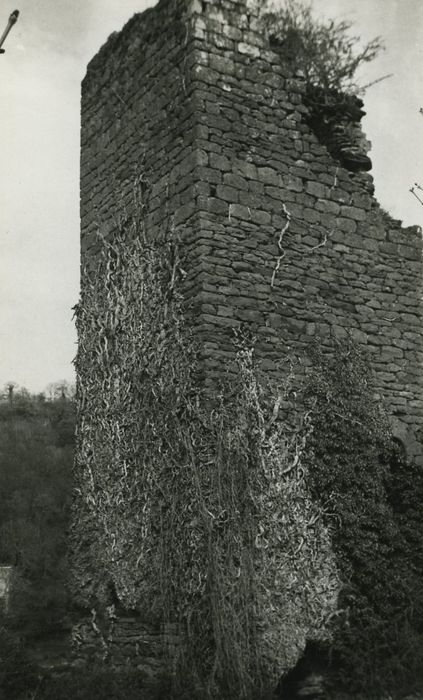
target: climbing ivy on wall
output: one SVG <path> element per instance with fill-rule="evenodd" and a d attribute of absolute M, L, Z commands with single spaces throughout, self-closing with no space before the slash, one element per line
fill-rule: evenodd
<path fill-rule="evenodd" d="M 177 233 L 170 231 L 159 240 L 147 241 L 139 218 L 123 228 L 112 242 L 100 241 L 98 256 L 82 274 L 82 295 L 77 311 L 79 347 L 76 365 L 78 377 L 78 418 L 73 529 L 71 535 L 75 592 L 81 605 L 97 609 L 105 618 L 117 601 L 124 609 L 136 610 L 148 619 L 177 624 L 180 633 L 181 645 L 169 650 L 175 683 L 192 695 L 197 688 L 201 697 L 252 698 L 275 685 L 281 674 L 294 665 L 307 639 L 330 640 L 332 632 L 331 618 L 337 607 L 339 579 L 331 544 L 330 528 L 323 522 L 322 511 L 310 495 L 303 456 L 310 437 L 309 417 L 297 408 L 289 379 L 279 387 L 268 386 L 255 364 L 253 344 L 242 334 L 234 338 L 234 361 L 213 393 L 203 389 L 201 355 L 190 327 L 183 295 L 184 266 Z M 290 408 L 284 419 L 279 409 L 282 404 Z"/>
<path fill-rule="evenodd" d="M 151 621 L 176 624 L 181 643 L 168 649 L 175 687 L 210 698 L 252 698 L 275 686 L 280 676 L 295 664 L 308 639 L 326 643 L 331 655 L 330 675 L 336 698 L 346 685 L 368 699 L 370 692 L 403 690 L 419 678 L 422 658 L 421 617 L 423 602 L 421 575 L 423 477 L 393 449 L 387 416 L 373 397 L 371 374 L 366 361 L 353 345 L 338 349 L 331 363 L 315 347 L 306 389 L 299 393 L 295 364 L 289 374 L 281 366 L 281 385 L 272 385 L 255 362 L 254 341 L 242 332 L 234 338 L 233 360 L 213 392 L 204 390 L 202 358 L 183 295 L 186 266 L 178 233 L 171 229 L 152 242 L 143 234 L 142 213 L 124 224 L 111 242 L 99 239 L 97 255 L 83 271 L 81 301 L 76 311 L 79 340 L 77 363 L 78 411 L 74 514 L 71 534 L 74 590 L 81 605 L 97 610 L 99 620 L 115 613 L 115 605 L 137 611 Z"/>
<path fill-rule="evenodd" d="M 379 402 L 375 400 L 371 371 L 365 356 L 353 345 L 337 348 L 334 358 L 330 361 L 315 347 L 312 353 L 313 367 L 307 392 L 307 401 L 312 409 L 313 432 L 308 443 L 309 452 L 307 457 L 314 496 L 319 499 L 334 528 L 333 542 L 343 585 L 339 601 L 339 625 L 332 647 L 332 683 L 335 688 L 361 693 L 360 698 L 378 697 L 382 693 L 390 693 L 395 697 L 420 687 L 423 679 L 423 631 L 421 623 L 423 612 L 423 522 L 422 517 L 423 475 L 420 469 L 407 462 L 402 451 L 393 443 L 387 416 Z"/>

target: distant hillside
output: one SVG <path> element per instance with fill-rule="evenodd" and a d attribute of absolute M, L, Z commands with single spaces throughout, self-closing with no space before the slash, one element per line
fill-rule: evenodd
<path fill-rule="evenodd" d="M 15 566 L 11 604 L 11 623 L 27 633 L 36 633 L 57 624 L 65 613 L 67 597 L 65 585 L 66 573 L 66 532 L 71 494 L 71 470 L 73 457 L 75 413 L 74 401 L 63 395 L 47 401 L 43 395 L 34 396 L 22 390 L 15 393 L 11 392 L 0 401 L 0 564 L 9 564 Z"/>

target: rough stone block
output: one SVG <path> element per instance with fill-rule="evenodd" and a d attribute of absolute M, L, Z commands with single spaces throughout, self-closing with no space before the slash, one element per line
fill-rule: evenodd
<path fill-rule="evenodd" d="M 239 175 L 248 179 L 257 180 L 258 176 L 256 167 L 251 163 L 246 161 L 242 161 L 236 158 L 232 163 L 232 171 L 235 175 Z"/>
<path fill-rule="evenodd" d="M 306 183 L 306 191 L 307 193 L 316 197 L 322 199 L 328 196 L 328 187 L 318 182 L 314 181 L 310 181 Z"/>
<path fill-rule="evenodd" d="M 270 213 L 263 211 L 252 209 L 250 210 L 252 222 L 253 221 L 258 224 L 264 225 L 268 225 L 272 222 L 271 221 L 272 218 Z"/>
<path fill-rule="evenodd" d="M 175 211 L 174 220 L 176 225 L 182 224 L 188 219 L 196 213 L 196 208 L 194 202 L 189 203 L 184 205 L 180 207 Z"/>
<path fill-rule="evenodd" d="M 239 190 L 243 190 L 248 191 L 248 184 L 247 180 L 239 175 L 236 175 L 232 173 L 224 173 L 223 180 L 224 184 L 226 184 Z M 254 183 L 249 183 L 252 184 Z"/>
<path fill-rule="evenodd" d="M 218 198 L 210 197 L 208 200 L 208 210 L 213 213 L 217 214 L 221 214 L 228 215 L 228 203 Z"/>
<path fill-rule="evenodd" d="M 211 68 L 217 71 L 225 76 L 229 76 L 234 75 L 235 71 L 235 66 L 234 61 L 228 58 L 217 55 L 212 54 L 209 58 L 209 64 Z"/>
<path fill-rule="evenodd" d="M 357 226 L 355 221 L 351 219 L 340 217 L 336 217 L 336 224 L 339 229 L 343 232 L 352 234 L 356 232 Z M 322 221 L 323 223 L 323 218 Z"/>
<path fill-rule="evenodd" d="M 237 189 L 228 185 L 217 185 L 217 197 L 228 202 L 237 203 L 239 194 Z"/>
<path fill-rule="evenodd" d="M 357 221 L 362 221 L 366 219 L 366 212 L 362 209 L 356 207 L 348 206 L 341 206 L 341 216 L 353 219 Z"/>
<path fill-rule="evenodd" d="M 280 177 L 278 173 L 274 169 L 266 167 L 258 167 L 258 179 L 265 184 L 273 185 L 277 186 L 280 185 Z"/>
<path fill-rule="evenodd" d="M 250 210 L 247 206 L 240 204 L 232 204 L 230 210 L 230 217 L 233 217 L 248 221 L 251 220 L 251 215 Z"/>
<path fill-rule="evenodd" d="M 256 46 L 248 44 L 244 42 L 240 42 L 237 47 L 239 52 L 239 53 L 255 58 L 259 58 L 260 56 L 260 48 Z"/>
<path fill-rule="evenodd" d="M 303 192 L 303 185 L 301 179 L 297 177 L 291 175 L 287 175 L 283 174 L 282 179 L 283 183 L 286 188 L 294 192 Z"/>
<path fill-rule="evenodd" d="M 231 164 L 229 160 L 226 156 L 220 155 L 213 153 L 211 153 L 209 157 L 210 164 L 211 168 L 215 169 L 222 172 L 231 170 Z"/>
<path fill-rule="evenodd" d="M 398 254 L 406 260 L 417 260 L 421 261 L 422 259 L 421 249 L 414 247 L 400 244 L 398 247 Z"/>

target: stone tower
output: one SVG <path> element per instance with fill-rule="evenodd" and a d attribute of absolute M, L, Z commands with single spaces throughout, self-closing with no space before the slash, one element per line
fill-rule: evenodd
<path fill-rule="evenodd" d="M 117 225 L 116 214 L 130 198 L 135 179 L 147 171 L 150 189 L 146 225 L 148 235 L 154 236 L 170 223 L 183 234 L 190 257 L 187 285 L 197 307 L 197 332 L 201 335 L 210 383 L 224 351 L 225 337 L 241 323 L 248 323 L 259 338 L 259 348 L 269 372 L 273 370 L 274 347 L 282 341 L 287 347 L 301 348 L 316 334 L 329 343 L 349 332 L 371 351 L 378 386 L 391 407 L 398 434 L 414 456 L 423 457 L 418 437 L 422 412 L 421 236 L 417 228 L 402 229 L 400 223 L 385 216 L 373 198 L 372 176 L 362 172 L 352 173 L 335 160 L 305 122 L 304 85 L 300 77 L 292 75 L 257 26 L 257 19 L 244 1 L 163 0 L 155 7 L 132 18 L 120 33 L 112 35 L 88 67 L 82 91 L 81 232 L 82 262 L 94 254 L 97 229 L 110 238 Z"/>
<path fill-rule="evenodd" d="M 418 227 L 405 228 L 382 211 L 373 196 L 372 176 L 349 166 L 311 123 L 303 78 L 282 61 L 278 49 L 261 30 L 256 13 L 246 0 L 160 0 L 157 6 L 133 17 L 120 33 L 113 34 L 88 66 L 82 89 L 81 196 L 81 236 L 82 264 L 90 265 L 99 251 L 98 233 L 111 242 L 125 213 L 132 211 L 134 183 L 148 190 L 143 217 L 146 236 L 153 241 L 169 228 L 177 232 L 185 250 L 184 292 L 194 333 L 201 349 L 205 386 L 212 389 L 234 351 L 232 340 L 234 328 L 248 328 L 256 338 L 256 350 L 264 371 L 277 378 L 281 352 L 301 354 L 314 337 L 328 349 L 349 335 L 369 351 L 377 389 L 389 408 L 394 433 L 417 463 L 423 464 L 421 421 L 423 413 L 423 382 L 421 366 L 423 332 L 421 295 L 422 241 Z M 352 115 L 352 130 L 358 131 L 360 115 Z M 88 396 L 84 416 L 85 425 L 91 420 Z"/>

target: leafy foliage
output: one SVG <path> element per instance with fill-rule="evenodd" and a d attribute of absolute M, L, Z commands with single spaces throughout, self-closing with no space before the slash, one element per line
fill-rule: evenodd
<path fill-rule="evenodd" d="M 37 684 L 36 670 L 30 661 L 28 655 L 24 640 L 16 632 L 11 630 L 6 620 L 0 619 L 0 698 L 10 700 L 26 697 L 26 693 L 31 689 L 35 688 Z"/>
<path fill-rule="evenodd" d="M 22 631 L 34 633 L 55 624 L 65 613 L 67 595 L 65 589 L 66 567 L 66 531 L 70 503 L 73 448 L 74 403 L 66 400 L 47 402 L 24 392 L 15 396 L 13 403 L 0 403 L 0 562 L 15 566 L 11 596 L 12 594 L 9 624 L 13 622 Z"/>
<path fill-rule="evenodd" d="M 423 476 L 420 470 L 407 462 L 393 443 L 386 414 L 373 397 L 372 376 L 365 358 L 353 344 L 345 348 L 340 348 L 332 364 L 318 350 L 314 351 L 314 368 L 308 392 L 308 400 L 312 410 L 313 433 L 309 442 L 308 462 L 313 486 L 312 491 L 321 501 L 334 527 L 333 540 L 343 584 L 340 598 L 341 622 L 333 643 L 333 683 L 338 691 L 342 688 L 361 693 L 363 698 L 376 697 L 382 693 L 410 692 L 423 682 L 423 631 L 421 625 L 423 610 L 423 531 L 422 516 Z"/>
<path fill-rule="evenodd" d="M 375 59 L 383 47 L 379 36 L 360 47 L 360 37 L 349 34 L 353 24 L 347 21 L 321 21 L 313 16 L 311 5 L 303 3 L 299 0 L 286 0 L 282 7 L 269 6 L 268 2 L 261 2 L 261 20 L 275 47 L 279 49 L 284 57 L 294 63 L 296 68 L 302 70 L 309 88 L 320 88 L 327 94 L 334 92 L 355 93 L 359 89 L 355 81 L 357 72 L 361 65 Z"/>

